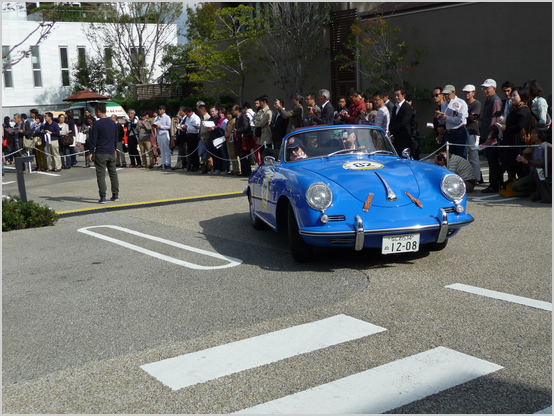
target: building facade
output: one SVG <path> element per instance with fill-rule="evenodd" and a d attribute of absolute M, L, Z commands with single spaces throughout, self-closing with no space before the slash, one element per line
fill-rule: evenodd
<path fill-rule="evenodd" d="M 95 53 L 92 44 L 101 42 L 101 39 L 89 39 L 84 32 L 83 22 L 58 22 L 47 39 L 42 42 L 39 47 L 33 50 L 32 55 L 19 62 L 10 70 L 4 71 L 2 78 L 2 117 L 7 116 L 12 117 L 14 113 L 29 113 L 30 108 L 37 108 L 40 112 L 68 108 L 68 103 L 61 100 L 71 95 L 72 78 L 71 74 L 73 65 L 78 59 Z M 2 11 L 2 39 L 3 55 L 12 47 L 23 41 L 37 26 L 39 22 L 30 20 L 24 7 L 11 11 Z M 35 34 L 27 39 L 20 47 L 24 49 L 36 44 L 39 36 Z M 170 43 L 177 44 L 177 25 L 172 25 L 174 30 Z M 161 73 L 160 68 L 155 68 L 154 78 L 159 77 Z M 148 25 L 148 30 L 155 31 L 155 25 Z"/>

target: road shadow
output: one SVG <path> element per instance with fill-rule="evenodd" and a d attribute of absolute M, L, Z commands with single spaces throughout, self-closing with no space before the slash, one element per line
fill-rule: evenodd
<path fill-rule="evenodd" d="M 387 268 L 413 263 L 430 255 L 428 250 L 424 250 L 414 253 L 383 255 L 380 248 L 372 248 L 356 251 L 352 248 L 344 247 L 315 247 L 312 261 L 304 263 L 298 263 L 292 258 L 288 241 L 288 235 L 284 232 L 276 232 L 270 229 L 260 230 L 255 230 L 250 223 L 249 212 L 210 218 L 209 220 L 198 222 L 203 229 L 203 235 L 217 252 L 224 252 L 230 256 L 240 258 L 265 270 L 272 271 L 290 271 L 311 270 L 320 272 L 331 273 L 338 269 L 348 268 L 361 270 Z M 226 235 L 240 235 L 245 244 L 239 245 L 233 245 L 233 252 L 229 253 L 229 243 L 222 238 L 222 233 Z"/>

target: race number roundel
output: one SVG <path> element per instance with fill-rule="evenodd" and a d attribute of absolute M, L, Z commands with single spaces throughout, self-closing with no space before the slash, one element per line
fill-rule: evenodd
<path fill-rule="evenodd" d="M 384 168 L 384 165 L 375 162 L 369 161 L 351 161 L 353 162 L 348 162 L 343 165 L 343 168 L 347 170 L 372 170 Z"/>

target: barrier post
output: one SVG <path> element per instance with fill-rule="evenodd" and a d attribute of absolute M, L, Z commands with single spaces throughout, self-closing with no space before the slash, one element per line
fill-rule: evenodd
<path fill-rule="evenodd" d="M 25 187 L 24 178 L 24 174 L 23 172 L 25 168 L 24 165 L 27 161 L 30 163 L 33 159 L 33 157 L 30 156 L 26 157 L 16 157 L 15 160 L 18 187 L 21 200 L 25 203 L 27 203 L 26 191 Z"/>

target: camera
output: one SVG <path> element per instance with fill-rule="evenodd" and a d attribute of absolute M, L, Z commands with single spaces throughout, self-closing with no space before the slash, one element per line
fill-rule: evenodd
<path fill-rule="evenodd" d="M 441 154 L 440 154 L 438 155 L 437 156 L 437 161 L 444 162 L 446 161 L 445 156 Z"/>

